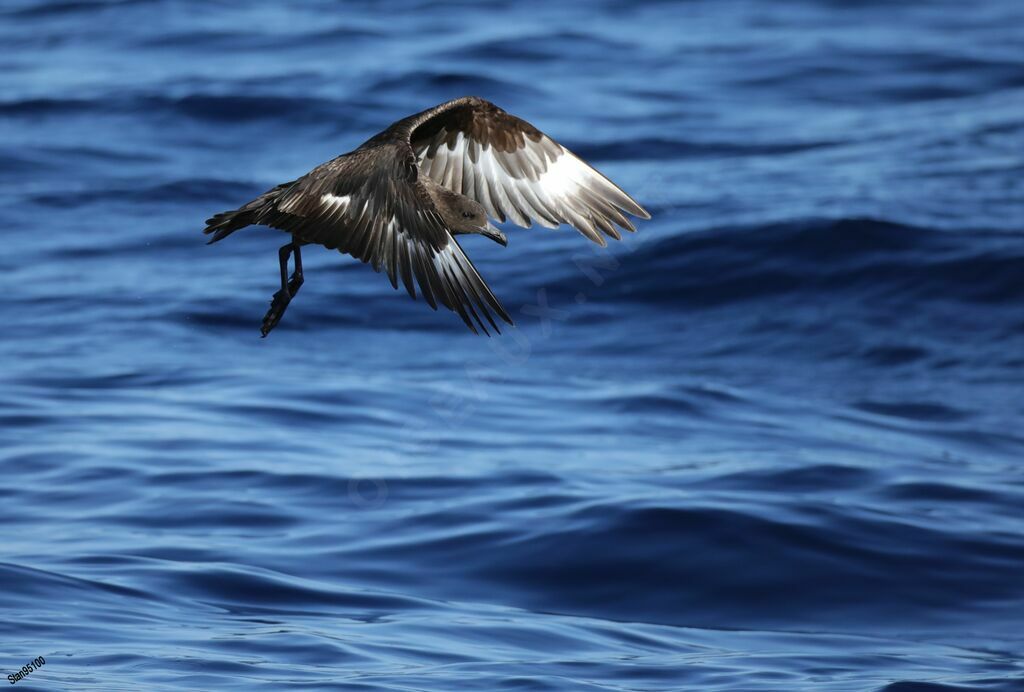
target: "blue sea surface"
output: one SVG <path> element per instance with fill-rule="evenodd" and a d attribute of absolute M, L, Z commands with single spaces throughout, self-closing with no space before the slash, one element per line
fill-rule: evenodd
<path fill-rule="evenodd" d="M 1024 690 L 1024 2 L 795 1 L 407 2 L 92 0 L 5 0 L 0 8 L 0 483 L 0 681 L 40 655 L 47 661 L 12 690 L 506 690 L 510 691 L 843 690 Z M 306 284 L 271 337 L 259 339 L 259 323 L 278 282 L 279 231 L 256 227 L 206 247 L 202 221 L 355 146 L 396 119 L 454 96 L 480 95 L 525 118 L 601 169 L 653 213 L 637 232 L 602 250 L 571 229 L 506 228 L 508 248 L 474 237 L 461 243 L 518 325 L 491 339 L 469 333 L 456 315 L 413 302 L 355 259 L 316 247 L 305 250 Z"/>

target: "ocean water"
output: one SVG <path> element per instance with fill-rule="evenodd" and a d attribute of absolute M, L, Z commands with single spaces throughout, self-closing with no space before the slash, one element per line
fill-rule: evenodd
<path fill-rule="evenodd" d="M 403 3 L 7 0 L 0 7 L 0 296 L 0 676 L 45 658 L 14 690 L 888 690 L 1024 690 L 1024 3 L 782 1 Z M 602 251 L 571 230 L 508 228 L 509 248 L 471 237 L 462 244 L 518 324 L 498 338 L 474 337 L 454 315 L 415 303 L 353 259 L 313 247 L 304 252 L 307 283 L 272 336 L 259 339 L 259 322 L 276 287 L 279 232 L 255 227 L 206 247 L 203 220 L 352 147 L 401 116 L 466 93 L 480 95 L 529 120 L 604 171 L 653 213 L 636 233 Z"/>

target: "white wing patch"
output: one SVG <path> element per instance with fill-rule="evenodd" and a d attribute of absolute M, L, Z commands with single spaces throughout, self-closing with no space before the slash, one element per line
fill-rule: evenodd
<path fill-rule="evenodd" d="M 456 132 L 450 149 L 446 142 L 448 135 L 443 129 L 434 140 L 436 147 L 425 145 L 418 151 L 418 161 L 421 171 L 444 186 L 479 202 L 492 217 L 503 220 L 506 216 L 518 225 L 528 228 L 534 222 L 551 229 L 563 223 L 571 224 L 593 241 L 605 245 L 604 235 L 619 239 L 616 225 L 631 231 L 635 229 L 623 212 L 649 219 L 647 212 L 611 182 L 565 148 L 546 137 L 539 141 L 526 138 L 524 147 L 511 152 L 497 151 L 487 143 L 476 141 L 461 131 Z"/>
<path fill-rule="evenodd" d="M 581 187 L 589 177 L 590 168 L 571 153 L 563 150 L 563 154 L 541 175 L 538 183 L 550 196 L 557 197 L 576 194 Z"/>
<path fill-rule="evenodd" d="M 339 212 L 343 212 L 348 208 L 350 201 L 350 196 L 347 195 L 341 196 L 330 194 L 322 194 L 320 200 L 326 213 L 331 214 Z M 301 195 L 293 195 L 289 197 L 278 207 L 279 211 L 287 213 L 294 213 L 303 208 L 303 205 L 307 203 L 309 199 Z"/>
<path fill-rule="evenodd" d="M 322 194 L 321 199 L 322 203 L 332 211 L 343 210 L 347 208 L 351 199 L 349 195 L 340 196 L 331 194 Z"/>

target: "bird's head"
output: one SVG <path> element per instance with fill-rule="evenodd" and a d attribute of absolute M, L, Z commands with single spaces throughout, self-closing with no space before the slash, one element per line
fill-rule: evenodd
<path fill-rule="evenodd" d="M 503 233 L 489 222 L 485 209 L 478 202 L 457 194 L 450 210 L 449 221 L 452 231 L 458 234 L 465 234 L 474 233 L 483 235 L 503 246 L 507 246 L 507 238 Z"/>

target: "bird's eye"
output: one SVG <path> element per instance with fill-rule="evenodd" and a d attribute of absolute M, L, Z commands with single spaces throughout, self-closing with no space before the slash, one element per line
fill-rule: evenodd
<path fill-rule="evenodd" d="M 462 215 L 463 217 L 468 219 L 474 217 L 474 214 L 471 212 L 463 212 Z"/>

